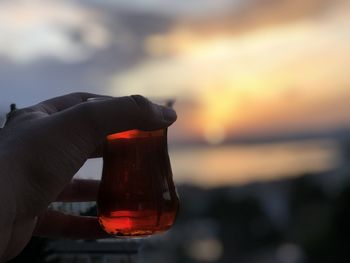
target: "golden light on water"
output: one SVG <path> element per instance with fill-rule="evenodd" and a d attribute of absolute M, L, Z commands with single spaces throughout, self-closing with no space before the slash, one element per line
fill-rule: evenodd
<path fill-rule="evenodd" d="M 252 145 L 223 145 L 214 147 L 186 149 L 179 149 L 170 153 L 172 158 L 173 170 L 176 179 L 178 183 L 182 183 L 186 182 L 207 187 L 237 184 L 245 184 L 251 182 L 265 180 L 272 180 L 276 178 L 284 178 L 291 177 L 307 173 L 318 173 L 331 170 L 339 165 L 339 150 L 334 142 L 330 141 L 313 141 L 303 142 L 298 142 Z"/>

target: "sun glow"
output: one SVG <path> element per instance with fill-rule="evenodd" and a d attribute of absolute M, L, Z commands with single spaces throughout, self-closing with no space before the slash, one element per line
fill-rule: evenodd
<path fill-rule="evenodd" d="M 176 28 L 169 34 L 150 36 L 145 42 L 145 49 L 151 57 L 132 69 L 115 76 L 112 80 L 112 87 L 118 87 L 119 94 L 135 92 L 151 95 L 175 96 L 179 98 L 194 97 L 200 107 L 188 121 L 182 124 L 183 129 L 198 130 L 208 143 L 220 143 L 233 134 L 275 129 L 288 131 L 302 127 L 306 129 L 313 128 L 319 125 L 326 127 L 332 119 L 349 123 L 349 117 L 343 114 L 349 109 L 347 101 L 350 97 L 348 74 L 350 55 L 349 37 L 339 33 L 346 23 L 350 27 L 350 20 L 346 20 L 347 12 L 338 11 L 318 20 L 299 20 L 293 23 L 263 28 L 244 34 L 219 33 L 207 37 L 181 28 Z"/>
<path fill-rule="evenodd" d="M 234 91 L 231 89 L 223 86 L 223 85 L 219 85 L 215 90 L 208 88 L 203 91 L 204 92 L 198 94 L 198 99 L 202 102 L 201 106 L 202 110 L 198 117 L 199 121 L 202 125 L 203 134 L 204 138 L 208 143 L 213 144 L 217 144 L 221 143 L 225 140 L 226 134 L 226 130 L 235 119 L 234 110 L 238 104 L 234 95 Z"/>

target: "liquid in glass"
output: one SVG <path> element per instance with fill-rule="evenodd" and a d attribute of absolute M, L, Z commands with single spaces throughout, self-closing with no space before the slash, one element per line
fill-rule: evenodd
<path fill-rule="evenodd" d="M 145 236 L 166 231 L 173 225 L 178 210 L 179 202 L 172 176 L 172 172 L 167 147 L 167 129 L 152 131 L 147 131 L 133 130 L 109 135 L 104 146 L 103 161 L 103 171 L 97 204 L 99 221 L 104 231 L 112 235 L 119 236 Z"/>

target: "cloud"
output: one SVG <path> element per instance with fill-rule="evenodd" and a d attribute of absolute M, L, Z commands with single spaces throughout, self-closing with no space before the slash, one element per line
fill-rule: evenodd
<path fill-rule="evenodd" d="M 292 23 L 283 24 L 246 32 L 242 34 L 218 33 L 211 37 L 202 36 L 190 31 L 176 31 L 158 36 L 150 42 L 146 41 L 145 46 L 155 45 L 154 50 L 165 49 L 163 53 L 155 54 L 135 67 L 115 75 L 111 82 L 111 91 L 116 95 L 131 93 L 139 93 L 147 95 L 190 97 L 197 98 L 203 109 L 192 120 L 201 120 L 201 123 L 186 123 L 187 130 L 193 130 L 197 127 L 211 129 L 210 123 L 219 124 L 230 131 L 255 132 L 265 129 L 269 132 L 274 129 L 286 129 L 290 131 L 294 129 L 325 128 L 331 125 L 349 124 L 348 109 L 348 65 L 350 50 L 350 39 L 346 33 L 350 23 L 348 19 L 349 11 L 340 7 L 318 18 L 296 20 Z M 302 98 L 291 103 L 291 98 L 284 97 L 283 93 L 295 90 L 299 89 Z"/>
<path fill-rule="evenodd" d="M 45 1 L 41 0 L 31 1 L 12 0 L 14 1 L 0 1 L 0 56 L 16 63 L 24 63 L 34 61 L 43 58 L 53 58 L 65 62 L 75 62 L 85 60 L 97 50 L 106 48 L 109 44 L 109 37 L 100 15 L 96 12 L 65 1 Z"/>
<path fill-rule="evenodd" d="M 127 69 L 140 62 L 148 56 L 143 49 L 143 42 L 149 35 L 162 32 L 167 32 L 171 24 L 171 20 L 160 16 L 148 14 L 132 14 L 111 8 L 76 3 L 72 5 L 73 1 L 58 3 L 52 0 L 38 8 L 38 2 L 30 0 L 26 3 L 16 1 L 17 6 L 9 2 L 6 6 L 4 1 L 0 1 L 0 33 L 6 29 L 7 33 L 0 36 L 0 106 L 7 108 L 11 102 L 17 103 L 19 107 L 28 106 L 48 98 L 76 91 L 108 94 L 106 81 L 110 79 L 110 74 Z M 19 17 L 24 16 L 18 11 L 25 12 L 29 10 L 28 15 L 35 16 L 33 21 L 38 21 L 35 25 L 48 27 L 51 33 L 60 35 L 65 40 L 74 46 L 64 49 L 60 47 L 47 47 L 45 42 L 29 33 L 37 29 L 33 26 L 25 24 L 33 18 L 28 17 L 22 29 L 11 23 L 20 23 L 16 18 L 17 12 Z M 6 27 L 15 28 L 13 36 Z M 18 32 L 29 32 L 24 36 L 18 36 Z M 39 30 L 44 38 L 48 36 Z M 23 54 L 22 48 L 28 48 Z M 83 51 L 82 56 L 76 56 Z"/>
<path fill-rule="evenodd" d="M 134 68 L 117 74 L 112 78 L 112 90 L 114 86 L 123 87 L 117 92 L 136 91 L 150 92 L 166 96 L 184 93 L 188 94 L 188 88 L 202 89 L 205 83 L 215 82 L 219 79 L 223 80 L 229 76 L 233 78 L 244 71 L 249 74 L 256 73 L 255 77 L 270 75 L 272 71 L 281 68 L 293 67 L 298 63 L 303 63 L 312 71 L 315 59 L 328 56 L 337 66 L 325 70 L 319 79 L 334 74 L 340 76 L 344 71 L 347 61 L 342 59 L 343 53 L 347 54 L 349 40 L 344 34 L 345 28 L 349 23 L 347 19 L 350 12 L 336 1 L 322 0 L 264 0 L 258 1 L 249 0 L 250 6 L 240 15 L 242 19 L 236 18 L 231 19 L 246 20 L 250 17 L 254 20 L 264 20 L 258 17 L 261 11 L 261 17 L 272 17 L 270 21 L 275 20 L 275 26 L 271 27 L 266 24 L 253 31 L 248 30 L 237 34 L 232 34 L 236 27 L 224 18 L 218 24 L 222 23 L 223 30 L 217 29 L 209 36 L 201 31 L 193 30 L 194 22 L 182 26 L 175 23 L 174 28 L 163 34 L 150 35 L 145 41 L 144 47 L 152 57 L 143 61 Z M 280 19 L 284 19 L 286 12 L 296 19 L 291 23 L 276 23 Z M 200 26 L 209 31 L 214 20 L 206 18 Z M 334 7 L 322 16 L 315 17 L 312 15 L 321 13 L 334 3 Z M 331 47 L 337 46 L 339 51 Z M 302 82 L 309 81 L 305 78 Z M 311 15 L 311 19 L 305 19 Z M 307 62 L 306 57 L 311 58 Z"/>
<path fill-rule="evenodd" d="M 345 4 L 346 6 L 346 1 L 340 0 L 248 0 L 235 8 L 229 8 L 218 14 L 206 17 L 205 20 L 197 19 L 184 19 L 180 20 L 177 26 L 179 28 L 186 28 L 186 29 L 201 35 L 205 35 L 209 36 L 221 33 L 239 34 L 246 33 L 252 30 L 274 26 L 279 26 L 285 24 L 302 20 L 309 20 L 325 14 L 333 8 L 339 8 L 340 5 Z"/>
<path fill-rule="evenodd" d="M 242 3 L 241 0 L 188 0 L 184 1 L 162 0 L 132 0 L 134 1 L 126 0 L 82 0 L 83 2 L 87 2 L 92 3 L 98 5 L 106 5 L 122 10 L 129 12 L 144 13 L 149 13 L 157 15 L 169 16 L 174 17 L 198 17 L 211 15 L 219 13 L 228 8 L 233 8 Z"/>

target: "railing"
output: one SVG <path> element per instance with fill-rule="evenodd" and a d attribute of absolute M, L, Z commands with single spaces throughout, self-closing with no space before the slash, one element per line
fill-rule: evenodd
<path fill-rule="evenodd" d="M 137 256 L 138 250 L 141 244 L 139 239 L 114 238 L 116 239 L 107 239 L 95 241 L 71 240 L 58 240 L 49 242 L 47 249 L 49 253 L 47 260 L 55 262 L 88 263 L 98 262 L 107 263 L 133 263 L 137 262 Z M 50 208 L 56 210 L 75 215 L 84 214 L 97 204 L 94 202 L 83 202 L 71 203 L 55 202 L 50 205 Z"/>
<path fill-rule="evenodd" d="M 140 246 L 140 241 L 136 240 L 119 239 L 106 239 L 108 240 L 96 241 L 73 241 L 69 240 L 53 241 L 49 243 L 47 250 L 50 251 L 50 255 L 48 256 L 47 261 L 70 263 L 76 262 L 83 263 L 91 263 L 95 262 L 108 263 L 137 263 L 137 258 L 138 250 Z"/>

